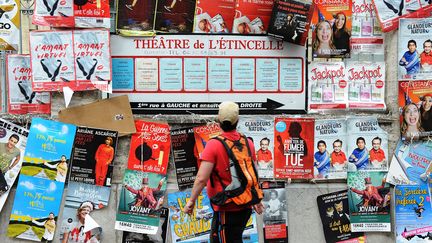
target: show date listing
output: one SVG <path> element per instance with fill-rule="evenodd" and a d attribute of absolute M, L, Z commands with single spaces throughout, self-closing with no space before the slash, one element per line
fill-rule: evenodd
<path fill-rule="evenodd" d="M 173 210 L 181 213 L 176 220 L 173 220 L 174 224 L 174 231 L 176 235 L 182 240 L 184 240 L 210 231 L 211 227 L 211 218 L 198 217 L 198 212 L 204 211 L 204 206 L 203 202 L 204 196 L 200 194 L 197 199 L 195 207 L 192 214 L 190 215 L 183 213 L 183 210 L 190 198 L 188 197 L 182 197 L 178 198 L 175 206 L 179 206 Z"/>

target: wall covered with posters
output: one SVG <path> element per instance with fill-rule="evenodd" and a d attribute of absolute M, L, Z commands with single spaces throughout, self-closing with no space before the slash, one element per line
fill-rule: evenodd
<path fill-rule="evenodd" d="M 276 52 L 261 52 L 257 54 L 221 52 L 216 52 L 212 58 L 200 56 L 193 58 L 200 48 L 194 47 L 194 43 L 202 43 L 209 46 L 221 40 L 218 36 L 209 36 L 205 38 L 188 38 L 181 35 L 174 38 L 178 40 L 190 39 L 191 48 L 187 48 L 186 53 L 193 53 L 187 55 L 181 54 L 182 58 L 177 57 L 178 54 L 168 49 L 156 54 L 155 60 L 141 60 L 142 56 L 154 55 L 122 47 L 129 52 L 122 52 L 122 48 L 117 45 L 112 51 L 113 58 L 112 75 L 123 75 L 122 83 L 113 84 L 113 93 L 131 92 L 138 96 L 136 100 L 131 99 L 136 118 L 154 119 L 163 122 L 168 121 L 172 128 L 186 128 L 195 127 L 213 119 L 211 115 L 200 115 L 214 112 L 216 104 L 226 99 L 234 97 L 245 106 L 244 112 L 249 114 L 264 113 L 258 118 L 272 120 L 271 114 L 282 114 L 288 111 L 299 110 L 305 107 L 306 82 L 292 83 L 292 70 L 275 70 L 275 63 L 290 63 L 295 70 L 303 60 L 291 59 L 283 55 L 287 49 L 279 49 L 280 53 Z M 147 148 L 142 139 L 145 135 L 136 135 L 141 141 L 136 148 L 131 148 L 130 136 L 122 137 L 110 143 L 115 147 L 115 158 L 111 159 L 106 183 L 104 177 L 101 183 L 104 189 L 98 204 L 92 206 L 91 218 L 103 228 L 101 242 L 120 242 L 130 236 L 114 229 L 116 221 L 123 222 L 116 213 L 120 212 L 118 208 L 135 201 L 133 192 L 141 183 L 134 184 L 129 181 L 134 175 L 144 182 L 148 177 L 143 177 L 138 173 L 132 173 L 130 157 Z M 326 242 L 316 198 L 321 195 L 347 189 L 346 182 L 342 180 L 329 183 L 320 181 L 318 176 L 316 182 L 304 181 L 295 181 L 291 184 L 286 184 L 284 192 L 279 195 L 286 195 L 285 201 L 280 199 L 285 203 L 283 220 L 287 220 L 287 234 L 290 242 Z M 388 135 L 382 142 L 389 146 L 386 152 L 387 163 L 391 162 L 391 156 L 395 150 L 400 136 L 399 119 L 400 101 L 398 103 L 398 76 L 404 69 L 393 64 L 400 62 L 402 52 L 396 50 L 399 31 L 385 33 L 385 99 L 386 111 L 370 112 L 346 112 L 351 115 L 372 115 L 378 118 L 378 122 Z M 173 159 L 183 151 L 171 151 L 167 169 L 165 157 L 170 152 L 162 150 L 161 143 L 157 146 L 150 145 L 151 151 L 158 155 L 148 158 L 163 169 L 156 171 L 151 175 L 157 178 L 150 183 L 150 187 L 166 191 L 165 198 L 155 195 L 158 204 L 149 206 L 149 212 L 155 207 L 160 207 L 159 202 L 165 201 L 164 206 L 169 206 L 170 195 L 178 191 L 176 175 L 192 176 L 196 169 L 187 165 L 181 170 L 175 168 Z M 76 211 L 86 206 L 86 202 L 78 203 L 73 199 L 81 190 L 90 194 L 93 189 L 86 189 L 90 185 L 78 186 L 78 182 L 66 184 L 61 208 L 65 205 L 68 210 L 54 216 L 65 219 L 65 215 L 73 221 L 68 224 L 79 224 L 75 218 Z M 224 71 L 222 63 L 217 59 L 228 59 L 241 65 L 245 68 L 232 73 L 243 78 L 242 82 L 229 87 L 214 75 L 212 84 L 208 78 L 204 83 L 202 73 L 211 73 L 213 67 L 219 67 L 219 70 L 213 70 L 216 74 Z M 86 104 L 99 99 L 101 93 L 93 91 L 75 92 L 70 106 Z M 367 242 L 389 242 L 395 240 L 393 223 L 392 232 L 373 232 L 365 234 Z M 7 222 L 13 209 L 13 200 L 21 191 L 15 186 L 11 191 L 9 198 L 0 214 L 1 222 Z M 65 107 L 62 93 L 54 92 L 50 101 L 52 105 L 50 118 L 57 119 L 59 111 Z M 182 105 L 196 105 L 205 109 L 198 109 L 192 114 L 166 115 L 179 107 L 165 107 L 169 104 Z M 74 229 L 63 222 L 58 221 L 54 242 L 58 242 Z M 348 88 L 344 91 L 343 105 L 348 106 L 353 104 L 359 106 L 364 105 L 360 96 L 362 86 L 358 86 L 358 100 L 349 98 L 354 96 L 349 94 Z M 160 217 L 164 219 L 167 241 L 171 243 L 171 224 L 166 222 L 166 212 L 170 212 L 170 217 L 179 211 L 174 207 L 162 210 Z M 3 118 L 25 125 L 32 116 L 14 116 L 2 113 Z M 28 242 L 17 240 L 12 240 L 6 236 L 7 224 L 1 224 L 0 229 L 0 242 Z M 272 225 L 265 217 L 257 216 L 256 224 L 260 230 L 264 220 L 266 228 Z M 140 103 L 140 93 L 156 99 L 153 103 Z M 333 115 L 316 113 L 308 116 L 318 119 L 333 119 Z M 282 107 L 279 98 L 292 105 L 299 98 L 298 106 Z M 194 82 L 182 84 L 177 78 L 184 75 Z M 274 58 L 274 62 L 261 62 L 257 56 L 264 56 Z M 220 91 L 239 91 L 240 95 L 221 95 Z M 165 77 L 156 77 L 159 72 L 156 68 L 166 68 Z M 131 45 L 145 46 L 149 44 L 131 39 Z M 180 141 L 182 137 L 173 139 L 173 134 L 182 134 L 171 129 L 171 142 Z M 259 68 L 261 64 L 261 72 L 255 72 L 253 76 L 245 76 L 245 73 L 251 74 L 253 68 Z M 277 137 L 271 137 L 268 145 L 276 147 Z M 166 185 L 159 174 L 168 174 L 168 180 Z M 296 95 L 292 100 L 284 99 L 284 96 L 292 93 Z M 324 96 L 325 90 L 315 92 L 321 95 L 321 101 L 325 101 Z M 315 151 L 316 143 L 308 149 L 310 155 Z M 375 137 L 368 135 L 367 142 L 369 146 Z M 187 70 L 185 62 L 197 68 L 191 70 Z M 268 77 L 269 73 L 277 73 L 277 80 L 273 77 Z M 257 42 L 266 37 L 252 37 Z M 394 210 L 391 210 L 391 221 L 394 222 Z M 382 104 L 378 102 L 377 110 L 383 109 Z M 259 237 L 263 240 L 263 232 L 258 230 Z M 359 53 L 357 58 L 361 60 L 365 54 Z M 85 200 L 95 200 L 89 194 Z M 292 44 L 284 44 L 285 48 L 290 48 Z M 190 185 L 190 178 L 183 183 Z M 151 92 L 160 91 L 160 96 Z M 235 41 L 243 38 L 231 37 Z M 76 167 L 85 172 L 86 168 Z M 155 63 L 166 64 L 159 67 Z M 267 164 L 260 169 L 265 171 Z M 382 101 L 380 92 L 378 101 Z M 254 107 L 246 109 L 248 104 Z M 346 147 L 350 152 L 354 148 Z M 101 118 L 99 123 L 106 123 Z M 307 73 L 303 69 L 306 80 Z M 146 71 L 153 70 L 149 75 Z M 81 173 L 82 178 L 87 173 Z M 129 185 L 126 191 L 124 185 Z M 257 82 L 258 78 L 264 83 Z M 312 171 L 310 163 L 308 169 Z M 255 92 L 252 96 L 249 91 Z M 349 207 L 344 204 L 345 210 Z M 41 218 L 46 215 L 36 216 Z M 149 217 L 149 213 L 143 215 Z"/>

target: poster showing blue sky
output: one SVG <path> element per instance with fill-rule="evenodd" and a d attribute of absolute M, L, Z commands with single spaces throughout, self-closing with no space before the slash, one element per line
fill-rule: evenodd
<path fill-rule="evenodd" d="M 76 126 L 59 122 L 41 119 L 42 118 L 33 118 L 24 157 L 23 166 L 21 173 L 26 175 L 58 181 L 65 182 L 73 144 L 76 130 Z"/>
<path fill-rule="evenodd" d="M 54 233 L 63 191 L 63 183 L 24 175 L 21 175 L 19 179 L 18 185 L 7 231 L 7 237 L 24 239 L 36 241 L 41 241 L 43 236 L 46 240 L 50 235 L 53 237 Z"/>
<path fill-rule="evenodd" d="M 420 185 L 397 185 L 395 188 L 395 207 L 396 229 L 396 243 L 409 242 L 430 242 L 430 236 L 432 236 L 432 210 L 430 193 L 427 183 Z"/>

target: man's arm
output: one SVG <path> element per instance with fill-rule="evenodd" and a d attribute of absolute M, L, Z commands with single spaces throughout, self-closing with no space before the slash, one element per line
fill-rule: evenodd
<path fill-rule="evenodd" d="M 33 219 L 31 220 L 32 222 L 33 223 L 39 226 L 44 226 L 46 221 L 42 222 L 39 222 Z"/>
<path fill-rule="evenodd" d="M 15 158 L 11 165 L 10 164 L 9 169 L 13 169 L 11 168 L 15 167 L 15 165 L 19 162 L 20 158 L 20 154 L 18 154 Z"/>
<path fill-rule="evenodd" d="M 57 163 L 53 165 L 49 164 L 48 162 L 44 162 L 44 165 L 52 169 L 56 169 L 58 164 L 59 163 Z"/>
<path fill-rule="evenodd" d="M 214 167 L 214 163 L 213 163 L 206 161 L 202 161 L 198 172 L 193 186 L 191 196 L 189 200 L 183 210 L 183 212 L 188 214 L 192 213 L 195 203 L 196 200 L 203 189 L 206 185 L 208 180 L 209 180 L 211 173 Z"/>
<path fill-rule="evenodd" d="M 350 188 L 352 192 L 353 192 L 360 195 L 364 195 L 364 191 L 359 190 L 355 188 Z"/>
<path fill-rule="evenodd" d="M 134 194 L 138 194 L 138 190 L 136 190 L 131 187 L 127 185 L 123 186 L 129 191 Z"/>

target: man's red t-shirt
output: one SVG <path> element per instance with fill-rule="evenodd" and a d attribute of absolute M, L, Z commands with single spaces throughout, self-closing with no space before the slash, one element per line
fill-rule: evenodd
<path fill-rule="evenodd" d="M 421 63 L 422 65 L 427 64 L 432 65 L 432 50 L 431 52 L 427 54 L 428 53 L 422 52 L 420 55 Z"/>
<path fill-rule="evenodd" d="M 272 154 L 270 150 L 268 150 L 268 149 L 264 151 L 265 150 L 259 149 L 257 153 L 257 160 L 260 161 L 268 162 L 272 161 L 273 157 L 272 159 Z"/>
<path fill-rule="evenodd" d="M 374 150 L 376 149 L 371 149 L 369 152 L 369 157 L 370 155 L 369 159 L 371 162 L 375 160 L 379 162 L 380 162 L 384 161 L 385 157 L 385 154 L 383 150 L 382 149 Z"/>
<path fill-rule="evenodd" d="M 342 151 L 341 151 L 338 153 L 337 154 L 334 150 L 331 154 L 331 163 L 332 165 L 337 164 L 344 164 L 347 160 L 345 153 Z"/>
<path fill-rule="evenodd" d="M 229 169 L 229 159 L 226 151 L 222 143 L 215 139 L 210 139 L 207 143 L 204 150 L 201 155 L 200 161 L 205 161 L 216 164 L 215 165 L 212 172 L 211 177 L 214 183 L 214 187 L 212 187 L 210 179 L 207 183 L 207 193 L 210 199 L 219 192 L 223 191 L 223 188 L 219 178 L 215 175 L 217 173 L 225 186 L 229 185 L 231 182 L 231 175 Z M 223 206 L 212 205 L 215 211 L 239 211 L 250 207 L 248 206 L 239 206 L 232 202 L 228 204 Z M 240 139 L 240 134 L 236 131 L 231 131 L 229 132 L 223 132 L 222 136 L 226 137 L 227 139 L 235 141 Z M 252 158 L 255 162 L 256 159 L 254 145 L 252 141 L 248 140 L 251 151 Z"/>

